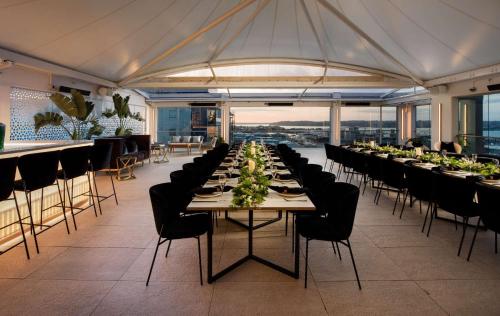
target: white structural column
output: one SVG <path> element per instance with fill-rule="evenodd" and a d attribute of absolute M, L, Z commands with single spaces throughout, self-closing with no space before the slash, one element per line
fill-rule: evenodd
<path fill-rule="evenodd" d="M 221 107 L 221 111 L 222 111 L 221 115 L 222 119 L 221 126 L 221 134 L 225 141 L 229 143 L 230 129 L 230 107 L 227 103 L 223 103 Z"/>
<path fill-rule="evenodd" d="M 336 145 L 340 145 L 341 115 L 341 110 L 340 101 L 336 102 L 332 102 L 332 104 L 330 107 L 330 144 Z"/>
<path fill-rule="evenodd" d="M 432 104 L 431 102 L 431 138 L 432 145 L 441 141 L 456 141 L 455 136 L 458 130 L 458 121 L 457 100 L 450 95 L 446 89 L 437 87 L 438 88 L 431 89 Z"/>

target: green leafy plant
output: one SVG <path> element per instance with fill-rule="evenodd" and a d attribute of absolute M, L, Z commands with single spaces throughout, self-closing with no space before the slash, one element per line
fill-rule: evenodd
<path fill-rule="evenodd" d="M 133 130 L 130 126 L 131 120 L 144 121 L 139 112 L 135 113 L 131 113 L 128 103 L 129 103 L 130 95 L 124 98 L 119 94 L 117 93 L 112 96 L 113 100 L 114 108 L 113 110 L 109 109 L 103 112 L 103 116 L 107 118 L 114 118 L 118 126 L 115 131 L 115 136 L 126 136 L 131 135 Z"/>
<path fill-rule="evenodd" d="M 71 98 L 58 93 L 55 93 L 50 96 L 51 101 L 60 109 L 64 116 L 56 112 L 50 112 L 38 113 L 34 115 L 35 132 L 38 133 L 40 129 L 45 126 L 57 126 L 62 128 L 65 130 L 72 140 L 90 139 L 94 135 L 101 135 L 104 130 L 104 127 L 100 125 L 96 116 L 91 114 L 94 108 L 94 104 L 90 101 L 86 101 L 81 93 L 75 90 L 71 90 Z M 69 120 L 72 130 L 66 126 Z"/>
<path fill-rule="evenodd" d="M 265 166 L 265 162 L 263 150 L 261 146 L 255 146 L 255 156 L 251 152 L 251 147 L 248 143 L 243 150 L 244 157 L 246 158 L 245 164 L 240 170 L 240 177 L 238 185 L 233 190 L 233 194 L 232 207 L 251 207 L 259 204 L 263 202 L 268 194 L 268 186 L 270 185 L 270 181 L 264 173 Z M 256 163 L 253 171 L 250 170 L 248 165 L 246 165 L 250 160 Z"/>

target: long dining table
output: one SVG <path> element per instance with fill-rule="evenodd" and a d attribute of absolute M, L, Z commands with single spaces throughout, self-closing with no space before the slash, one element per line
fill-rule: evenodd
<path fill-rule="evenodd" d="M 246 262 L 250 260 L 256 261 L 273 269 L 297 279 L 299 278 L 299 263 L 300 259 L 299 242 L 299 234 L 295 234 L 295 241 L 294 266 L 293 271 L 254 254 L 253 233 L 256 225 L 254 225 L 254 212 L 279 212 L 284 210 L 304 213 L 313 212 L 316 210 L 314 205 L 306 194 L 295 197 L 284 197 L 270 188 L 269 192 L 263 203 L 259 204 L 254 207 L 235 207 L 231 205 L 233 195 L 232 190 L 212 197 L 194 197 L 186 209 L 186 213 L 209 212 L 209 218 L 212 218 L 213 212 L 222 211 L 231 213 L 246 214 L 248 217 L 248 225 L 240 225 L 248 231 L 248 248 L 247 255 L 243 257 L 224 269 L 214 274 L 213 269 L 213 221 L 210 219 L 209 229 L 207 236 L 207 266 L 208 282 L 211 283 L 222 277 Z M 272 180 L 271 186 L 301 187 L 296 180 L 282 181 Z M 238 178 L 229 178 L 225 185 L 235 187 L 238 183 Z M 210 187 L 219 186 L 218 181 L 209 181 L 205 183 L 203 187 Z M 226 173 L 229 171 L 217 169 L 213 175 L 217 175 L 221 173 Z M 290 173 L 287 169 L 281 173 Z M 234 173 L 238 174 L 238 170 L 234 170 Z M 265 172 L 270 174 L 270 170 Z"/>

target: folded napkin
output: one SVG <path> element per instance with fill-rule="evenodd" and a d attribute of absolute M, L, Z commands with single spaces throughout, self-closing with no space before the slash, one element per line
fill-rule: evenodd
<path fill-rule="evenodd" d="M 290 174 L 277 174 L 277 179 L 282 180 L 292 180 L 295 178 Z"/>
<path fill-rule="evenodd" d="M 238 174 L 232 173 L 231 175 L 227 174 L 226 176 L 229 178 L 238 178 L 241 176 Z"/>
<path fill-rule="evenodd" d="M 494 175 L 490 175 L 486 177 L 486 179 L 491 180 L 500 180 L 500 174 L 492 174 Z"/>
<path fill-rule="evenodd" d="M 225 158 L 223 161 L 223 162 L 228 163 L 234 162 L 233 161 L 233 159 L 229 158 Z"/>
<path fill-rule="evenodd" d="M 228 167 L 226 166 L 219 166 L 219 168 L 218 166 L 216 170 L 228 170 Z"/>
<path fill-rule="evenodd" d="M 223 192 L 227 192 L 235 188 L 232 186 L 230 186 L 226 185 L 225 187 L 224 185 L 224 189 Z M 220 190 L 220 188 L 216 188 L 218 189 L 219 192 Z"/>
<path fill-rule="evenodd" d="M 289 168 L 286 166 L 276 165 L 275 167 L 279 170 L 285 170 Z"/>
<path fill-rule="evenodd" d="M 218 182 L 219 178 L 219 175 L 212 175 L 208 177 L 208 180 L 215 181 L 217 180 Z"/>
<path fill-rule="evenodd" d="M 200 187 L 193 189 L 193 191 L 194 194 L 204 195 L 213 194 L 219 191 L 220 189 L 216 187 Z"/>
<path fill-rule="evenodd" d="M 475 182 L 479 182 L 485 179 L 485 177 L 481 175 L 469 175 L 465 177 L 467 181 Z"/>
<path fill-rule="evenodd" d="M 299 187 L 295 188 L 290 188 L 286 186 L 269 186 L 270 189 L 279 193 L 296 194 L 301 194 L 305 193 L 305 191 L 304 189 Z"/>

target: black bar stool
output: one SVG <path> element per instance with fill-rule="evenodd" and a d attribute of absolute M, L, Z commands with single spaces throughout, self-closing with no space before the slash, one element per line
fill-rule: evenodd
<path fill-rule="evenodd" d="M 97 211 L 95 205 L 94 196 L 92 192 L 92 184 L 89 171 L 90 167 L 89 161 L 90 151 L 90 146 L 70 148 L 62 150 L 60 154 L 60 161 L 62 169 L 58 172 L 57 177 L 59 180 L 63 180 L 63 204 L 66 208 L 66 192 L 68 196 L 70 209 L 73 220 L 75 230 L 77 230 L 77 226 L 75 216 L 76 215 L 92 206 L 96 217 L 97 217 Z M 74 179 L 85 175 L 87 178 L 89 189 L 88 191 L 74 196 Z M 85 207 L 76 207 L 73 203 L 74 199 L 83 195 L 90 196 L 92 203 Z M 69 187 L 69 180 L 71 180 L 71 190 Z M 75 209 L 79 211 L 76 214 L 74 211 Z"/>
<path fill-rule="evenodd" d="M 40 224 L 35 224 L 32 219 L 31 229 L 35 242 L 37 253 L 39 253 L 39 250 L 35 226 L 39 226 L 41 232 L 44 227 L 50 228 L 55 225 L 43 224 L 43 212 L 54 207 L 61 207 L 68 235 L 70 233 L 62 198 L 60 187 L 57 178 L 60 151 L 49 151 L 51 152 L 38 153 L 21 156 L 18 161 L 18 168 L 22 178 L 23 179 L 15 182 L 15 190 L 25 192 L 30 217 L 32 217 L 33 210 L 32 201 L 32 191 L 41 190 L 40 219 Z M 60 202 L 47 208 L 43 208 L 44 188 L 56 185 Z"/>
<path fill-rule="evenodd" d="M 110 172 L 109 175 L 111 182 L 113 193 L 108 195 L 99 195 L 96 180 L 96 173 L 100 171 L 109 171 L 110 167 L 113 144 L 111 143 L 98 143 L 91 147 L 90 154 L 90 169 L 94 183 L 95 195 L 92 197 L 96 197 L 100 213 L 101 215 L 102 211 L 100 202 L 105 200 L 114 196 L 116 204 L 118 205 L 118 201 L 114 183 L 113 176 Z"/>
<path fill-rule="evenodd" d="M 27 244 L 26 238 L 23 227 L 24 223 L 20 213 L 18 203 L 14 189 L 15 178 L 18 158 L 14 157 L 12 158 L 0 159 L 0 179 L 2 179 L 0 182 L 0 202 L 10 200 L 14 200 L 17 213 L 18 217 L 18 222 L 23 239 L 25 247 L 26 254 L 28 259 L 30 259 L 30 256 Z M 16 224 L 15 221 L 0 228 L 0 230 Z M 0 253 L 3 253 L 11 249 L 20 243 L 18 243 L 5 250 Z M 32 219 L 33 218 L 29 217 L 31 222 L 29 225 L 32 227 Z M 10 196 L 14 196 L 11 198 Z"/>

